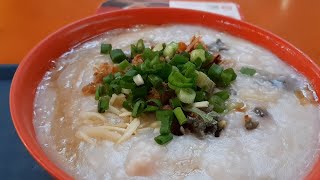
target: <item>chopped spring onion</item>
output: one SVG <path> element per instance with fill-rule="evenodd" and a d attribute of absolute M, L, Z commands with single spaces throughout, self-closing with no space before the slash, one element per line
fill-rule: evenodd
<path fill-rule="evenodd" d="M 153 112 L 159 110 L 159 107 L 153 106 L 151 106 L 147 105 L 147 106 L 144 110 L 144 112 Z"/>
<path fill-rule="evenodd" d="M 253 76 L 256 72 L 256 70 L 248 67 L 242 67 L 240 71 L 241 73 L 249 76 Z"/>
<path fill-rule="evenodd" d="M 163 80 L 159 77 L 155 75 L 151 74 L 149 76 L 148 74 L 148 79 L 153 86 L 153 87 L 157 88 L 158 87 L 162 84 Z"/>
<path fill-rule="evenodd" d="M 160 145 L 162 145 L 166 144 L 172 140 L 173 138 L 172 134 L 168 134 L 164 135 L 160 135 L 154 138 L 154 139 L 156 142 L 157 143 Z"/>
<path fill-rule="evenodd" d="M 96 87 L 95 100 L 99 100 L 100 96 L 103 96 L 105 89 L 103 85 L 100 85 L 100 87 L 99 85 L 97 89 Z"/>
<path fill-rule="evenodd" d="M 137 73 L 137 71 L 133 69 L 131 69 L 127 71 L 124 76 L 131 77 L 135 76 Z"/>
<path fill-rule="evenodd" d="M 196 93 L 193 89 L 189 88 L 183 88 L 185 89 L 180 89 L 177 96 L 181 102 L 188 104 L 189 104 L 193 103 L 196 95 Z"/>
<path fill-rule="evenodd" d="M 173 55 L 175 56 L 171 59 L 170 64 L 174 65 L 175 66 L 179 65 L 180 64 L 184 64 L 188 62 L 189 60 L 189 58 L 179 54 L 175 54 L 177 55 Z"/>
<path fill-rule="evenodd" d="M 204 101 L 207 97 L 207 95 L 205 91 L 197 91 L 196 93 L 195 102 L 197 102 Z"/>
<path fill-rule="evenodd" d="M 172 110 L 160 110 L 156 111 L 156 119 L 161 122 L 160 133 L 161 134 L 169 134 L 171 131 L 171 124 L 174 117 L 174 114 Z"/>
<path fill-rule="evenodd" d="M 170 99 L 170 103 L 171 107 L 175 108 L 180 107 L 182 106 L 180 100 L 177 98 L 172 98 L 174 99 Z"/>
<path fill-rule="evenodd" d="M 205 122 L 209 122 L 215 124 L 217 123 L 216 116 L 216 114 L 212 113 L 207 113 L 203 111 L 198 108 L 191 106 L 192 107 L 187 107 L 183 109 L 186 111 L 192 112 L 199 115 Z"/>
<path fill-rule="evenodd" d="M 123 94 L 127 94 L 127 95 L 131 93 L 131 89 L 128 89 L 122 88 L 121 91 Z"/>
<path fill-rule="evenodd" d="M 132 111 L 133 108 L 132 103 L 133 102 L 127 100 L 123 102 L 122 106 L 126 109 L 130 111 Z"/>
<path fill-rule="evenodd" d="M 198 58 L 192 62 L 196 65 L 196 69 L 200 69 L 203 63 L 203 61 L 199 58 Z"/>
<path fill-rule="evenodd" d="M 137 75 L 133 77 L 133 80 L 137 86 L 143 85 L 144 83 L 144 81 L 141 75 L 139 74 L 137 74 Z"/>
<path fill-rule="evenodd" d="M 163 50 L 163 43 L 158 43 L 160 44 L 156 44 L 152 50 L 155 51 L 159 51 Z"/>
<path fill-rule="evenodd" d="M 175 88 L 173 89 L 180 88 L 190 88 L 194 86 L 194 83 L 192 78 L 188 78 L 184 76 L 184 75 L 179 72 L 179 70 L 173 70 L 169 76 L 168 79 L 169 85 L 172 85 L 170 86 Z"/>
<path fill-rule="evenodd" d="M 124 78 L 123 79 L 119 81 L 119 83 L 120 87 L 126 89 L 130 89 L 128 90 L 135 88 L 136 86 L 137 85 L 133 82 L 132 78 L 131 80 L 132 82 L 125 81 Z M 124 94 L 126 94 L 125 92 Z"/>
<path fill-rule="evenodd" d="M 194 61 L 199 58 L 203 62 L 206 60 L 205 55 L 205 50 L 201 49 L 196 49 L 192 51 L 190 55 L 190 60 L 193 61 Z"/>
<path fill-rule="evenodd" d="M 184 113 L 185 112 L 183 112 L 181 107 L 178 107 L 173 110 L 173 111 L 180 125 L 182 125 L 186 123 L 187 121 L 187 119 Z"/>
<path fill-rule="evenodd" d="M 148 105 L 154 106 L 161 107 L 162 105 L 161 101 L 158 99 L 149 99 L 147 102 Z"/>
<path fill-rule="evenodd" d="M 102 54 L 110 54 L 110 53 L 112 49 L 112 45 L 110 44 L 106 44 L 102 43 L 101 45 L 100 52 Z"/>
<path fill-rule="evenodd" d="M 122 61 L 121 64 L 120 62 L 118 66 L 120 70 L 124 71 L 125 70 L 132 65 L 126 60 Z"/>
<path fill-rule="evenodd" d="M 144 86 L 141 86 L 131 89 L 132 93 L 134 99 L 140 99 L 138 98 L 142 99 L 146 97 L 148 93 L 148 89 L 147 87 L 143 85 Z"/>
<path fill-rule="evenodd" d="M 191 62 L 187 62 L 187 63 L 183 65 L 183 68 L 182 73 L 187 77 L 192 78 L 190 77 L 195 77 L 196 75 L 196 68 L 195 64 L 194 64 Z"/>
<path fill-rule="evenodd" d="M 178 43 L 172 42 L 166 46 L 163 52 L 163 54 L 165 57 L 169 57 L 169 58 L 173 57 L 176 52 L 178 48 Z"/>
<path fill-rule="evenodd" d="M 109 87 L 110 93 L 113 92 L 112 94 L 115 93 L 116 94 L 120 94 L 121 93 L 121 89 L 123 89 L 119 86 L 121 85 L 115 84 L 110 84 Z"/>
<path fill-rule="evenodd" d="M 207 63 L 212 61 L 213 60 L 213 56 L 210 52 L 206 51 L 205 50 L 205 55 L 206 61 Z"/>
<path fill-rule="evenodd" d="M 142 54 L 143 61 L 144 60 L 148 60 L 146 59 L 152 60 L 154 57 L 159 56 L 159 52 L 155 51 L 153 51 L 149 48 L 145 48 Z"/>
<path fill-rule="evenodd" d="M 111 82 L 114 78 L 113 74 L 109 74 L 109 75 L 104 77 L 103 80 L 104 83 L 107 84 L 111 83 Z"/>
<path fill-rule="evenodd" d="M 133 58 L 138 54 L 136 45 L 132 44 L 131 45 L 131 58 Z"/>
<path fill-rule="evenodd" d="M 208 92 L 211 92 L 215 86 L 215 83 L 204 73 L 200 71 L 197 71 L 197 78 L 196 82 L 197 86 L 203 89 Z"/>
<path fill-rule="evenodd" d="M 230 96 L 228 91 L 224 90 L 222 91 L 220 91 L 214 94 L 214 95 L 218 96 L 222 99 L 225 100 L 229 99 L 229 95 Z"/>
<path fill-rule="evenodd" d="M 209 107 L 209 102 L 207 101 L 200 101 L 202 102 L 197 102 L 193 103 L 193 106 L 199 108 L 204 108 Z"/>
<path fill-rule="evenodd" d="M 102 96 L 104 97 L 100 97 L 98 101 L 98 111 L 99 113 L 103 113 L 107 110 L 109 109 L 109 105 L 110 97 L 108 96 Z"/>
<path fill-rule="evenodd" d="M 221 74 L 221 79 L 223 82 L 225 87 L 226 86 L 230 85 L 231 82 L 236 79 L 237 75 L 236 74 L 232 68 L 230 68 L 223 70 L 223 72 Z"/>
<path fill-rule="evenodd" d="M 199 43 L 196 47 L 195 49 L 201 49 L 205 50 L 205 48 L 202 43 Z"/>
<path fill-rule="evenodd" d="M 110 52 L 110 56 L 111 58 L 113 63 L 119 63 L 126 59 L 127 58 L 123 51 L 120 49 L 114 49 Z"/>
<path fill-rule="evenodd" d="M 220 66 L 216 64 L 213 64 L 208 71 L 208 76 L 213 80 L 216 82 L 219 78 L 220 79 L 221 74 L 223 71 L 223 67 Z"/>
<path fill-rule="evenodd" d="M 187 57 L 189 59 L 190 58 L 190 54 L 189 53 L 184 51 L 185 52 L 180 53 L 180 55 Z"/>
<path fill-rule="evenodd" d="M 136 102 L 134 106 L 132 111 L 132 115 L 133 117 L 137 117 L 141 113 L 143 112 L 145 106 L 145 102 L 141 100 L 140 100 Z"/>
<path fill-rule="evenodd" d="M 139 39 L 137 42 L 136 46 L 137 50 L 138 53 L 142 53 L 144 51 L 145 47 L 144 43 L 142 39 Z"/>
<path fill-rule="evenodd" d="M 209 102 L 212 106 L 213 104 L 213 110 L 218 113 L 220 113 L 224 112 L 225 108 L 226 110 L 225 101 L 223 99 L 216 95 L 214 95 L 210 97 Z"/>
<path fill-rule="evenodd" d="M 163 79 L 168 79 L 168 77 L 172 71 L 172 66 L 166 63 L 160 67 L 162 67 L 162 68 L 160 72 L 161 73 L 156 74 Z"/>
<path fill-rule="evenodd" d="M 122 75 L 120 72 L 118 72 L 114 74 L 114 78 L 116 79 L 120 79 Z"/>

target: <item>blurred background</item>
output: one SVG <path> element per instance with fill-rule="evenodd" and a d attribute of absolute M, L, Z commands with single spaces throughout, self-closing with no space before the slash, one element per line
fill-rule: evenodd
<path fill-rule="evenodd" d="M 285 39 L 300 49 L 312 58 L 316 63 L 320 65 L 320 25 L 319 21 L 320 17 L 320 0 L 208 0 L 202 0 L 198 1 L 194 0 L 138 0 L 134 1 L 126 0 L 79 0 L 75 1 L 67 0 L 31 0 L 27 1 L 9 0 L 0 0 L 0 112 L 0 178 L 5 179 L 48 179 L 52 178 L 32 159 L 20 141 L 12 124 L 9 109 L 9 93 L 11 81 L 17 66 L 28 52 L 39 42 L 48 35 L 67 24 L 88 16 L 103 12 L 117 10 L 123 8 L 150 7 L 154 6 L 159 7 L 171 7 L 190 8 L 223 14 L 246 21 L 270 31 Z"/>

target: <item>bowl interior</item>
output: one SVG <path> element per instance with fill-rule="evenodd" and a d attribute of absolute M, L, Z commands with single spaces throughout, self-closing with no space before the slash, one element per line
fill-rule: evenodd
<path fill-rule="evenodd" d="M 117 28 L 128 27 L 139 24 L 159 25 L 162 24 L 184 24 L 199 25 L 223 31 L 250 41 L 267 49 L 274 53 L 281 59 L 292 66 L 308 78 L 318 94 L 320 93 L 320 70 L 316 64 L 308 57 L 289 43 L 276 36 L 271 33 L 250 24 L 226 17 L 214 14 L 203 12 L 183 9 L 165 8 L 150 8 L 146 9 L 138 9 L 124 10 L 101 14 L 86 18 L 64 27 L 47 37 L 41 42 L 24 58 L 16 72 L 12 84 L 10 94 L 10 106 L 12 118 L 16 129 L 22 141 L 33 157 L 52 175 L 59 179 L 72 179 L 65 172 L 57 167 L 45 154 L 37 142 L 33 125 L 33 105 L 36 89 L 44 74 L 48 70 L 53 66 L 53 61 L 74 46 L 97 35 L 109 30 Z M 320 179 L 320 162 L 319 160 L 307 177 L 309 179 Z"/>

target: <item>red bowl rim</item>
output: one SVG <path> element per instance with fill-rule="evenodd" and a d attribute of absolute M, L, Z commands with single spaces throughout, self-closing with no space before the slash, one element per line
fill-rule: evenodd
<path fill-rule="evenodd" d="M 295 53 L 301 56 L 305 61 L 311 67 L 316 71 L 320 73 L 320 69 L 316 63 L 309 57 L 304 53 L 290 43 L 269 31 L 263 29 L 259 27 L 246 22 L 217 14 L 195 10 L 175 8 L 165 8 L 162 7 L 158 8 L 142 8 L 119 10 L 97 14 L 79 20 L 62 27 L 45 38 L 34 47 L 23 59 L 19 65 L 12 81 L 10 92 L 10 110 L 14 126 L 22 142 L 29 152 L 40 165 L 45 169 L 52 175 L 58 179 L 73 179 L 68 174 L 54 164 L 51 160 L 47 161 L 46 157 L 44 157 L 38 153 L 35 146 L 37 142 L 29 142 L 29 134 L 23 130 L 16 113 L 18 110 L 15 105 L 16 99 L 14 95 L 17 91 L 18 84 L 16 80 L 23 76 L 22 69 L 28 64 L 32 64 L 29 60 L 32 55 L 37 49 L 41 48 L 46 41 L 50 41 L 53 37 L 63 33 L 64 30 L 72 26 L 79 26 L 84 25 L 88 23 L 92 20 L 97 17 L 103 17 L 107 18 L 111 15 L 116 16 L 122 16 L 126 14 L 134 15 L 136 12 L 143 11 L 147 12 L 154 11 L 162 12 L 175 11 L 178 13 L 200 13 L 206 16 L 214 16 L 225 21 L 251 29 L 253 33 L 260 33 L 266 36 L 272 37 L 283 46 L 288 47 Z M 316 177 L 314 176 L 320 177 L 320 172 L 311 172 L 307 177 L 307 179 L 312 179 Z M 319 160 L 317 163 L 317 167 L 320 167 Z M 306 78 L 310 81 L 313 79 Z"/>

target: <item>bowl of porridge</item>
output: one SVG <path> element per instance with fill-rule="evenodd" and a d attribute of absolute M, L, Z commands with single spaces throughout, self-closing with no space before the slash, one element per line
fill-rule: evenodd
<path fill-rule="evenodd" d="M 191 10 L 168 8 L 149 8 L 125 10 L 91 16 L 64 27 L 44 39 L 26 56 L 19 66 L 13 80 L 10 95 L 10 106 L 12 118 L 16 129 L 22 141 L 30 153 L 50 174 L 59 179 L 305 179 L 320 179 L 319 166 L 319 153 L 320 111 L 318 101 L 318 95 L 320 88 L 319 68 L 310 58 L 293 46 L 275 35 L 250 24 L 230 18 L 214 14 Z"/>

